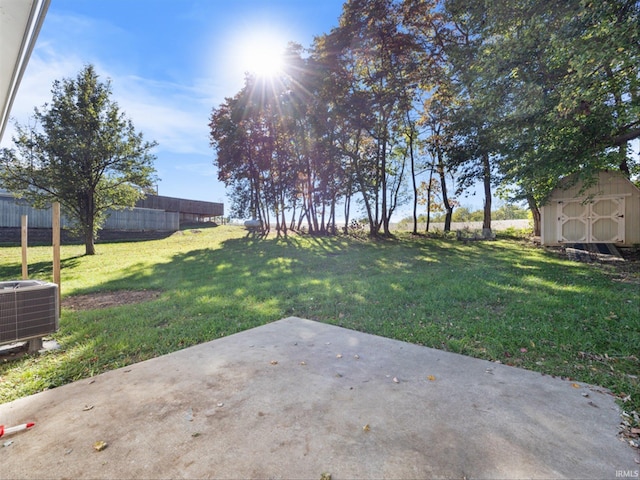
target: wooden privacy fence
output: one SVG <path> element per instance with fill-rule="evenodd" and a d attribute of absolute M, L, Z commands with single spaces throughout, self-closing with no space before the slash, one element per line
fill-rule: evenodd
<path fill-rule="evenodd" d="M 138 231 L 177 231 L 180 227 L 180 214 L 176 212 L 170 212 L 145 208 L 133 208 L 135 209 L 112 210 L 108 211 L 108 217 L 103 227 L 104 230 Z M 21 227 L 21 217 L 24 215 L 28 216 L 28 228 L 51 228 L 52 222 L 52 208 L 42 209 L 37 209 L 10 196 L 0 195 L 0 227 Z M 70 228 L 70 222 L 62 215 L 61 220 L 61 228 Z"/>

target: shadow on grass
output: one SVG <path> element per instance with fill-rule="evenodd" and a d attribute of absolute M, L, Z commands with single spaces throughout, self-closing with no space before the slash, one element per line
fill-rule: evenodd
<path fill-rule="evenodd" d="M 29 274 L 29 278 L 51 278 L 53 267 L 52 261 L 43 261 L 39 262 L 29 263 L 28 268 Z M 0 278 L 11 279 L 18 279 L 22 277 L 22 269 L 21 264 L 17 263 L 18 264 L 6 265 L 0 265 Z M 62 259 L 60 263 L 61 268 L 71 268 L 77 266 L 81 256 Z"/>
<path fill-rule="evenodd" d="M 356 241 L 342 237 L 292 237 L 277 239 L 234 238 L 224 241 L 221 248 L 202 248 L 175 254 L 166 263 L 132 265 L 119 279 L 102 284 L 100 290 L 153 289 L 164 292 L 157 300 L 137 305 L 82 312 L 65 311 L 57 339 L 64 346 L 48 388 L 54 386 L 271 322 L 287 316 L 298 316 L 392 338 L 586 381 L 640 396 L 639 387 L 628 374 L 639 368 L 632 346 L 640 344 L 634 285 L 612 285 L 608 277 L 588 266 L 568 262 L 513 242 L 480 242 L 468 245 L 445 239 L 402 238 L 376 242 Z M 606 357 L 620 359 L 613 374 L 611 364 L 589 360 Z"/>

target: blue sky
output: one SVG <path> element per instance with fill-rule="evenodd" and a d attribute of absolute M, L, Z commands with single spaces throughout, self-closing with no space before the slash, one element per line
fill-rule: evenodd
<path fill-rule="evenodd" d="M 217 173 L 213 165 L 214 151 L 209 147 L 208 126 L 211 109 L 221 104 L 226 97 L 235 95 L 242 87 L 244 71 L 250 69 L 243 51 L 273 40 L 283 46 L 290 40 L 309 48 L 315 36 L 327 33 L 337 25 L 342 9 L 343 0 L 52 0 L 43 26 L 11 111 L 12 119 L 2 140 L 2 146 L 12 147 L 13 120 L 26 124 L 34 109 L 51 100 L 51 86 L 55 79 L 74 78 L 85 64 L 92 63 L 103 80 L 110 79 L 112 84 L 112 98 L 133 122 L 136 130 L 144 134 L 145 139 L 157 141 L 155 165 L 160 179 L 158 190 L 161 195 L 225 203 L 228 210 L 224 186 L 217 181 Z"/>

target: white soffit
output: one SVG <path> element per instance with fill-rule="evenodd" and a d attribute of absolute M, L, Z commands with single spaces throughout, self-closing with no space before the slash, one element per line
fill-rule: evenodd
<path fill-rule="evenodd" d="M 12 104 L 17 93 L 18 88 L 49 6 L 51 0 L 0 0 L 0 141 L 4 132 L 9 119 Z"/>

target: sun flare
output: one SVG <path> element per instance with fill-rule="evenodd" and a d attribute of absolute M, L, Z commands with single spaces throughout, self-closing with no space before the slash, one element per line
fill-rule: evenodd
<path fill-rule="evenodd" d="M 279 39 L 275 34 L 267 32 L 257 32 L 244 40 L 240 46 L 238 59 L 244 72 L 251 73 L 261 77 L 275 77 L 282 73 L 284 65 L 284 42 Z"/>

